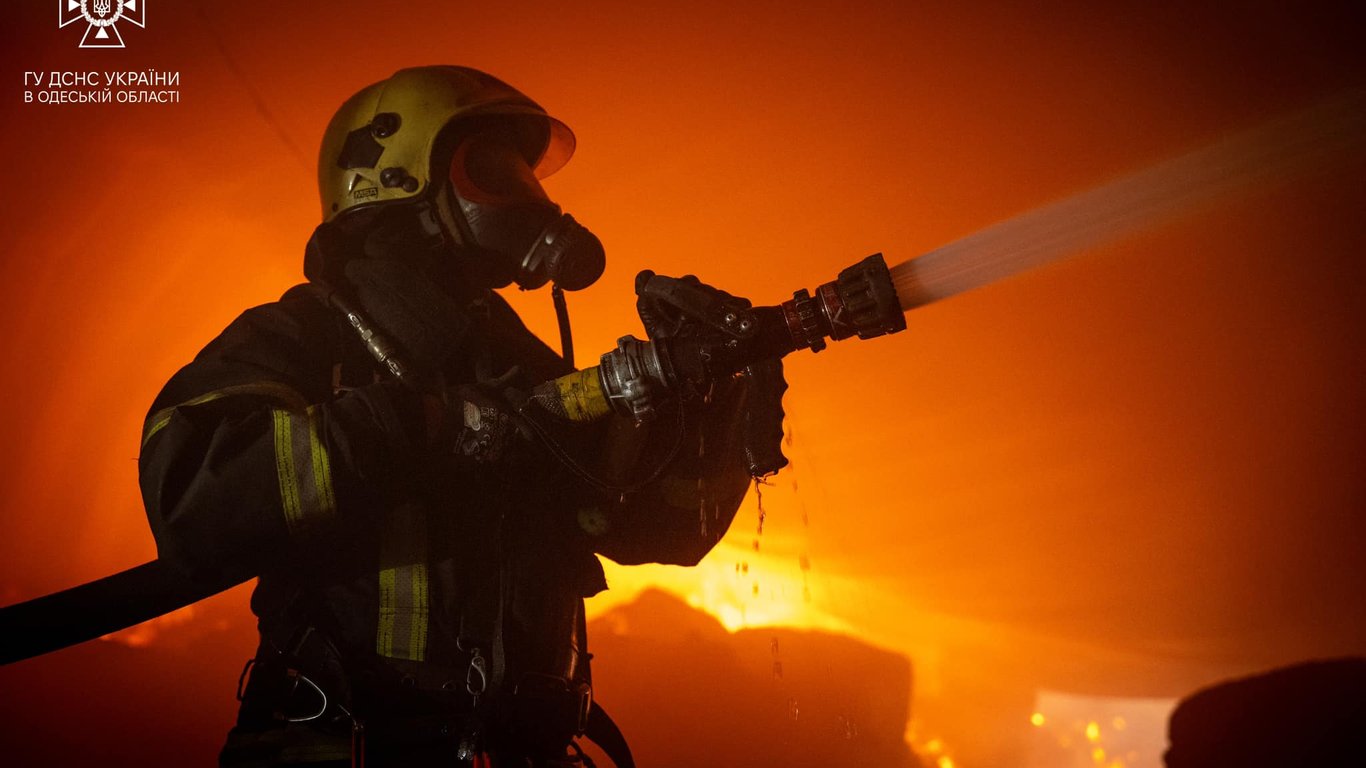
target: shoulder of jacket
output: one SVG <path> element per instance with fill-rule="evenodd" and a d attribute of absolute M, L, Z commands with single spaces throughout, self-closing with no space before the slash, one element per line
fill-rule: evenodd
<path fill-rule="evenodd" d="M 323 340 L 335 338 L 337 323 L 337 314 L 326 305 L 318 289 L 308 284 L 301 284 L 291 288 L 278 300 L 246 309 L 227 327 L 220 338 L 238 339 L 276 337 L 287 341 L 315 344 Z"/>

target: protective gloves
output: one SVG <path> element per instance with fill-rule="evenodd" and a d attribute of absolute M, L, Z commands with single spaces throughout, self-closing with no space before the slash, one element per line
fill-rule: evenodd
<path fill-rule="evenodd" d="M 648 295 L 642 295 L 641 286 L 655 274 L 649 271 L 643 271 L 636 276 L 637 310 L 649 338 L 654 339 L 693 335 L 702 331 L 703 327 L 698 318 L 691 316 L 685 309 Z M 702 282 L 695 275 L 686 275 L 678 279 L 722 303 L 736 303 L 747 308 L 753 305 L 749 300 L 735 296 Z"/>
<path fill-rule="evenodd" d="M 526 453 L 526 444 L 534 438 L 511 406 L 503 398 L 477 386 L 461 386 L 447 389 L 441 411 L 441 421 L 432 434 L 433 445 L 439 450 L 463 457 L 476 465 L 495 465 Z"/>
<path fill-rule="evenodd" d="M 781 451 L 784 413 L 782 406 L 782 397 L 787 388 L 781 358 L 753 362 L 741 371 L 744 403 L 739 412 L 746 467 L 753 477 L 763 477 L 777 471 L 788 463 Z M 642 272 L 637 277 L 637 311 L 651 340 L 693 336 L 703 338 L 715 332 L 683 308 L 652 296 L 641 295 L 643 283 L 654 275 L 650 272 Z M 688 275 L 678 279 L 689 284 L 717 304 L 734 304 L 746 308 L 753 306 L 750 301 L 701 282 L 696 276 Z M 707 398 L 693 398 L 705 403 Z M 732 412 L 723 408 L 720 413 Z"/>

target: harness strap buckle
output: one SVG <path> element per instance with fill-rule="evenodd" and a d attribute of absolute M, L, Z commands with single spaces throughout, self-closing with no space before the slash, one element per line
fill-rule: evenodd
<path fill-rule="evenodd" d="M 487 690 L 488 680 L 487 662 L 479 648 L 475 647 L 471 652 L 471 658 L 466 677 L 466 689 L 474 697 L 474 705 L 477 709 L 481 695 Z"/>

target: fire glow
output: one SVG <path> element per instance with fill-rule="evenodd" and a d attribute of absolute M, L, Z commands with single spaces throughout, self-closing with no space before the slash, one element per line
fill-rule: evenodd
<path fill-rule="evenodd" d="M 575 128 L 581 155 L 546 187 L 603 233 L 610 264 L 601 283 L 571 303 L 582 359 L 636 328 L 630 280 L 638 269 L 699 277 L 765 304 L 877 249 L 896 262 L 1360 83 L 1360 27 L 1324 10 L 1179 4 L 1157 15 L 1149 3 L 1065 3 L 1040 7 L 845 3 L 835 5 L 617 4 L 571 16 L 417 1 L 402 15 L 379 14 L 362 56 L 335 57 L 332 42 L 355 38 L 353 2 L 324 15 L 306 4 L 204 4 L 197 13 L 166 12 L 141 39 L 160 62 L 185 68 L 185 104 L 108 112 L 14 104 L 0 131 L 13 151 L 4 217 L 10 245 L 0 263 L 0 326 L 7 330 L 2 552 L 9 603 L 107 575 L 155 556 L 137 494 L 134 460 L 146 407 L 165 380 L 245 307 L 272 300 L 298 280 L 301 248 L 318 216 L 311 159 L 321 126 L 347 92 L 403 66 L 460 56 L 529 91 Z M 792 454 L 800 490 L 766 489 L 764 534 L 751 498 L 721 546 L 696 569 L 607 567 L 612 590 L 589 602 L 594 617 L 657 584 L 734 629 L 769 625 L 837 631 L 910 657 L 915 668 L 913 716 L 957 768 L 1017 764 L 1020 753 L 1069 739 L 1078 760 L 1131 761 L 1112 719 L 1095 701 L 1066 712 L 1037 697 L 1042 689 L 1175 697 L 1229 674 L 1360 648 L 1362 450 L 1362 193 L 1360 167 L 1347 167 L 1092 251 L 1082 259 L 912 313 L 908 332 L 790 360 L 787 408 L 800 429 Z M 58 689 L 129 712 L 205 711 L 176 733 L 161 719 L 119 727 L 109 712 L 78 723 L 39 707 L 16 708 L 11 723 L 38 763 L 142 759 L 150 742 L 195 746 L 168 764 L 210 763 L 231 720 L 232 685 L 255 639 L 244 590 L 232 605 L 233 642 L 170 654 L 174 639 L 215 614 L 92 645 L 107 652 L 132 639 L 206 669 L 189 689 L 159 664 L 136 687 L 74 672 L 59 654 L 34 686 L 5 688 L 19 704 Z M 15 4 L 13 60 L 60 68 L 78 51 L 53 27 L 50 4 Z M 509 296 L 533 330 L 553 341 L 554 319 L 545 295 Z M 735 729 L 704 712 L 678 713 L 667 696 L 628 703 L 709 729 Z M 981 706 L 996 701 L 1013 708 L 988 721 Z"/>
<path fill-rule="evenodd" d="M 713 616 L 729 633 L 756 627 L 777 626 L 806 630 L 820 630 L 841 634 L 855 634 L 852 624 L 823 607 L 819 574 L 814 576 L 803 527 L 794 522 L 790 477 L 793 470 L 781 472 L 775 484 L 764 487 L 764 523 L 760 523 L 759 496 L 751 492 L 738 514 L 735 523 L 720 544 L 697 567 L 605 565 L 611 590 L 589 602 L 589 616 L 596 616 L 635 598 L 645 588 L 659 588 L 676 595 L 692 607 Z"/>

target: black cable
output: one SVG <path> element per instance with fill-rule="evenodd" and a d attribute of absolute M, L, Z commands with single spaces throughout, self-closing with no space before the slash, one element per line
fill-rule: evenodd
<path fill-rule="evenodd" d="M 643 479 L 634 483 L 623 485 L 617 485 L 597 476 L 579 463 L 569 453 L 529 411 L 528 406 L 535 400 L 529 400 L 516 411 L 524 424 L 528 425 L 557 460 L 582 480 L 600 491 L 624 494 L 635 492 L 658 479 L 672 462 L 680 449 L 686 433 L 686 424 L 684 408 L 678 407 L 677 434 L 671 447 L 660 463 Z"/>
<path fill-rule="evenodd" d="M 567 303 L 564 292 L 558 284 L 553 284 L 551 292 L 559 328 L 562 352 L 562 357 L 571 369 L 576 368 L 574 361 L 574 352 L 572 334 L 568 312 Z"/>

